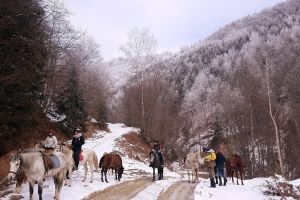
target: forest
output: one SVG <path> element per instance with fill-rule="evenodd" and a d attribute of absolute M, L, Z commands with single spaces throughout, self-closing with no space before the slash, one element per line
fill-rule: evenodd
<path fill-rule="evenodd" d="M 15 147 L 21 147 L 29 143 L 28 138 L 41 139 L 45 137 L 48 129 L 55 129 L 60 132 L 69 137 L 75 127 L 80 127 L 84 130 L 86 120 L 92 116 L 103 123 L 106 116 L 106 88 L 105 76 L 97 67 L 101 61 L 101 56 L 97 44 L 86 33 L 75 30 L 67 19 L 69 12 L 60 1 L 53 0 L 49 1 L 35 0 L 1 0 L 0 11 L 1 15 L 0 20 L 0 40 L 1 44 L 0 53 L 1 66 L 0 81 L 0 127 L 1 145 L 0 156 Z"/>
<path fill-rule="evenodd" d="M 120 47 L 124 56 L 107 62 L 102 61 L 99 45 L 86 33 L 75 30 L 67 19 L 69 12 L 59 1 L 24 0 L 2 0 L 0 8 L 0 47 L 0 133 L 2 137 L 0 155 L 7 153 L 10 149 L 24 145 L 25 139 L 29 137 L 38 138 L 45 135 L 45 128 L 53 128 L 69 136 L 74 128 L 80 126 L 84 131 L 86 122 L 93 118 L 102 123 L 109 122 L 121 122 L 129 126 L 140 127 L 142 135 L 147 142 L 157 138 L 165 143 L 167 158 L 172 161 L 180 161 L 185 153 L 197 150 L 204 146 L 216 147 L 221 144 L 225 145 L 228 153 L 239 153 L 245 158 L 247 177 L 268 176 L 275 173 L 283 174 L 288 179 L 300 178 L 300 159 L 297 154 L 300 150 L 300 13 L 300 1 L 290 0 L 251 16 L 240 19 L 224 27 L 205 39 L 188 47 L 183 47 L 178 53 L 169 53 L 157 54 L 155 50 L 157 43 L 149 29 L 132 29 L 128 34 L 128 42 Z"/>

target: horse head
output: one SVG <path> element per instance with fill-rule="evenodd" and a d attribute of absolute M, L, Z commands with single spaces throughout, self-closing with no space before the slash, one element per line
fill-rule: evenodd
<path fill-rule="evenodd" d="M 154 151 L 151 151 L 149 154 L 150 160 L 150 164 L 152 164 L 153 163 L 155 159 L 155 155 Z"/>
<path fill-rule="evenodd" d="M 21 167 L 22 163 L 21 152 L 16 153 L 15 155 L 11 154 L 10 164 L 10 168 L 8 173 L 7 178 L 9 180 L 13 179 L 19 171 Z"/>
<path fill-rule="evenodd" d="M 239 166 L 243 166 L 243 162 L 241 157 L 237 154 L 233 154 L 229 160 L 229 163 L 230 167 L 233 167 L 231 168 Z"/>
<path fill-rule="evenodd" d="M 60 146 L 60 150 L 62 153 L 66 153 L 70 151 L 71 149 L 72 151 L 72 149 L 70 145 L 66 143 L 62 143 Z"/>

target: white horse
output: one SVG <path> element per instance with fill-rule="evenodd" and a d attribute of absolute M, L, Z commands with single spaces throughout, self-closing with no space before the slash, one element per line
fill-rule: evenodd
<path fill-rule="evenodd" d="M 57 160 L 55 168 L 47 170 L 46 163 L 41 152 L 30 152 L 22 153 L 18 152 L 17 154 L 13 155 L 10 161 L 10 169 L 6 179 L 10 180 L 15 177 L 18 172 L 22 169 L 27 177 L 29 184 L 30 200 L 32 200 L 34 183 L 38 182 L 38 188 L 39 200 L 42 200 L 43 180 L 48 177 L 53 177 L 55 186 L 55 194 L 54 199 L 59 200 L 60 198 L 60 194 L 63 182 L 65 176 L 67 163 L 66 162 L 66 156 L 60 152 L 56 152 L 53 154 Z"/>
<path fill-rule="evenodd" d="M 93 173 L 94 169 L 97 173 L 98 171 L 98 158 L 95 151 L 94 150 L 85 148 L 84 150 L 83 148 L 81 153 L 83 158 L 84 159 L 79 162 L 79 165 L 83 165 L 85 170 L 85 174 L 83 179 L 82 182 L 85 182 L 87 175 L 88 169 L 87 165 L 88 163 L 90 168 L 91 174 L 91 178 L 90 183 L 94 182 L 93 181 Z M 74 165 L 73 152 L 73 151 L 69 146 L 63 145 L 61 147 L 62 154 L 63 152 L 65 156 L 66 154 L 68 166 L 69 178 L 71 178 L 72 169 Z M 71 184 L 71 179 L 69 185 L 70 186 Z"/>
<path fill-rule="evenodd" d="M 189 182 L 191 182 L 190 177 L 190 172 L 189 172 L 191 169 L 192 182 L 199 182 L 198 172 L 200 167 L 200 166 L 204 164 L 204 159 L 200 156 L 200 152 L 193 152 L 195 153 L 190 153 L 185 157 L 184 162 L 188 170 L 188 178 Z M 193 177 L 194 175 L 194 179 Z"/>

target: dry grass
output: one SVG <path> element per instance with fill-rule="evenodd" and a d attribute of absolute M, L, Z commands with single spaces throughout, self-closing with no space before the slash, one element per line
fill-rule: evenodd
<path fill-rule="evenodd" d="M 300 199 L 300 186 L 295 186 L 287 182 L 275 180 L 274 181 L 266 181 L 265 188 L 266 188 L 263 192 L 265 195 L 270 196 L 277 196 L 281 197 L 281 199 L 293 198 L 294 199 Z"/>

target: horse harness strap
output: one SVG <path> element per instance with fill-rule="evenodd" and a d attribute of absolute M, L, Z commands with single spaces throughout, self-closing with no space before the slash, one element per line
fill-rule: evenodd
<path fill-rule="evenodd" d="M 45 168 L 45 174 L 51 169 L 53 169 L 53 163 L 49 156 L 48 156 L 42 152 L 40 152 L 42 156 L 43 161 Z"/>
<path fill-rule="evenodd" d="M 22 164 L 22 160 L 20 156 L 20 160 L 19 167 L 17 170 L 18 171 L 13 172 L 15 171 L 8 171 L 8 173 L 10 173 L 17 174 L 20 170 Z M 18 154 L 19 154 L 19 153 L 18 152 Z"/>

